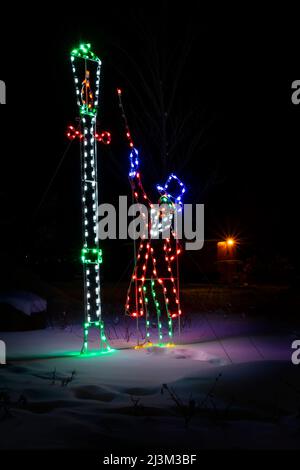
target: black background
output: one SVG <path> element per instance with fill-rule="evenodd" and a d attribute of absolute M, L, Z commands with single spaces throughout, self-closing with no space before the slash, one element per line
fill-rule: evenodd
<path fill-rule="evenodd" d="M 124 100 L 137 146 L 148 156 L 153 152 L 148 138 L 135 130 L 135 113 L 140 112 L 134 93 L 134 87 L 142 86 L 133 69 L 116 49 L 115 44 L 122 45 L 144 70 L 147 62 L 147 55 L 131 20 L 137 13 L 160 43 L 159 33 L 167 27 L 170 44 L 179 44 L 186 29 L 191 30 L 195 38 L 185 69 L 180 89 L 204 111 L 203 125 L 211 123 L 203 136 L 203 147 L 181 171 L 179 162 L 165 173 L 158 161 L 154 167 L 146 157 L 143 161 L 147 189 L 151 190 L 158 181 L 164 181 L 169 171 L 175 171 L 188 186 L 187 201 L 205 203 L 205 231 L 207 239 L 218 239 L 227 234 L 236 234 L 249 252 L 268 259 L 285 255 L 299 274 L 298 204 L 300 137 L 300 108 L 291 103 L 291 83 L 299 77 L 299 14 L 293 9 L 275 11 L 274 6 L 266 12 L 253 6 L 221 11 L 216 5 L 213 13 L 207 13 L 203 2 L 189 2 L 176 6 L 171 2 L 164 2 L 166 11 L 161 10 L 163 2 L 152 2 L 142 6 L 138 2 L 72 5 L 52 4 L 1 7 L 1 28 L 0 79 L 7 83 L 7 104 L 0 107 L 0 135 L 1 183 L 0 190 L 1 272 L 22 262 L 29 256 L 40 260 L 47 256 L 72 258 L 79 252 L 81 244 L 79 160 L 79 149 L 73 144 L 43 202 L 42 197 L 68 144 L 65 135 L 66 124 L 74 121 L 77 114 L 69 59 L 69 50 L 82 41 L 90 41 L 103 61 L 103 72 L 101 81 L 102 101 L 100 116 L 101 127 L 112 130 L 113 142 L 110 148 L 101 148 L 100 201 L 112 202 L 121 194 L 129 194 L 127 175 L 127 149 L 122 138 L 122 127 L 115 94 L 116 85 L 125 88 Z M 81 463 L 99 463 L 98 454 L 80 455 L 51 454 L 56 463 L 64 458 L 70 463 L 72 458 Z M 118 277 L 121 270 L 114 262 L 104 262 L 105 276 Z M 124 245 L 117 240 L 106 257 L 111 260 L 117 259 Z M 20 459 L 28 458 L 31 463 L 42 460 L 30 454 L 19 454 Z M 207 184 L 217 168 L 217 183 Z M 18 455 L 9 453 L 7 457 L 10 461 Z M 235 450 L 234 459 L 229 461 L 240 461 Z M 225 455 L 219 454 L 223 464 Z"/>
<path fill-rule="evenodd" d="M 297 41 L 299 28 L 295 12 L 244 10 L 206 12 L 202 3 L 187 2 L 183 7 L 166 1 L 148 4 L 110 2 L 106 4 L 62 7 L 54 4 L 42 7 L 12 8 L 1 15 L 1 47 L 0 78 L 7 83 L 7 104 L 0 107 L 1 205 L 1 253 L 23 260 L 26 256 L 44 258 L 45 252 L 55 257 L 74 257 L 80 248 L 80 209 L 79 148 L 73 144 L 44 200 L 43 195 L 68 144 L 65 135 L 66 125 L 75 121 L 77 114 L 68 52 L 81 41 L 90 41 L 103 62 L 101 90 L 100 128 L 111 130 L 114 139 L 110 148 L 101 147 L 100 198 L 101 202 L 113 202 L 121 194 L 129 194 L 127 175 L 127 148 L 122 136 L 123 130 L 115 92 L 116 86 L 125 87 L 124 99 L 136 144 L 146 154 L 143 161 L 146 186 L 150 193 L 156 183 L 164 181 L 170 171 L 175 171 L 188 187 L 186 202 L 205 203 L 205 235 L 207 239 L 217 239 L 227 234 L 237 235 L 248 251 L 262 257 L 286 256 L 297 272 L 299 268 L 297 220 L 298 216 L 298 171 L 300 108 L 291 103 L 291 83 L 298 77 Z M 134 90 L 143 88 L 130 59 L 135 60 L 143 73 L 148 60 L 137 22 L 153 36 L 157 48 L 176 49 L 188 32 L 194 38 L 191 51 L 186 60 L 179 90 L 183 97 L 198 106 L 203 112 L 199 129 L 204 128 L 201 150 L 182 168 L 180 158 L 171 168 L 162 168 L 148 135 L 137 132 L 135 115 L 144 113 L 135 96 Z M 116 240 L 113 251 L 119 254 L 122 243 Z M 120 50 L 126 50 L 130 61 Z M 149 104 L 145 101 L 145 113 Z"/>

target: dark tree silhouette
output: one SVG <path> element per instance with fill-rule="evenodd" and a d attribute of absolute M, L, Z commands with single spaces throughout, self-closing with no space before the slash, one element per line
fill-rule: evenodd
<path fill-rule="evenodd" d="M 184 18 L 170 19 L 170 2 L 163 2 L 156 21 L 150 23 L 147 15 L 155 15 L 154 12 L 134 10 L 128 13 L 130 35 L 134 38 L 134 42 L 130 43 L 130 39 L 124 41 L 115 39 L 112 40 L 117 59 L 114 64 L 126 90 L 125 97 L 125 105 L 128 110 L 129 117 L 133 133 L 141 143 L 149 165 L 153 168 L 154 178 L 161 178 L 171 171 L 182 171 L 193 158 L 200 157 L 201 151 L 206 142 L 205 135 L 213 120 L 201 101 L 195 70 L 197 66 L 194 62 L 193 53 L 196 47 L 196 39 L 199 33 L 195 25 L 191 26 L 191 18 L 186 22 Z M 216 167 L 211 173 L 215 180 Z"/>

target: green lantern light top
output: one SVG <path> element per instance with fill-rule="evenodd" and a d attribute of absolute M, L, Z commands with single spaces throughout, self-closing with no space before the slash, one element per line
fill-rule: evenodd
<path fill-rule="evenodd" d="M 72 50 L 70 56 L 71 61 L 76 93 L 77 103 L 81 116 L 85 115 L 93 117 L 97 116 L 97 111 L 99 103 L 100 72 L 101 68 L 101 60 L 91 51 L 91 44 L 87 43 L 88 44 L 80 44 L 79 47 Z M 78 68 L 78 67 L 82 61 L 76 59 L 82 59 L 85 61 L 89 61 L 89 65 L 85 63 L 84 77 L 81 75 L 83 74 L 82 67 Z M 93 67 L 90 62 L 94 63 Z"/>
<path fill-rule="evenodd" d="M 92 52 L 90 43 L 85 43 L 87 44 L 81 43 L 78 48 L 76 48 L 71 51 L 71 57 L 76 57 L 91 60 L 98 62 L 101 64 L 101 61 L 99 57 L 98 57 Z"/>

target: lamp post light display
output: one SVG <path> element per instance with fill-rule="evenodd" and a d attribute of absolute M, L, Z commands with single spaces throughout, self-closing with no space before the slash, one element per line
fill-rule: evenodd
<path fill-rule="evenodd" d="M 82 220 L 83 246 L 81 252 L 81 259 L 83 267 L 84 289 L 84 339 L 81 353 L 89 352 L 89 332 L 92 327 L 99 332 L 99 352 L 106 352 L 112 351 L 105 333 L 104 321 L 102 317 L 101 296 L 100 268 L 102 261 L 102 251 L 99 246 L 98 221 L 98 184 L 97 161 L 97 140 L 96 124 L 99 102 L 101 60 L 92 52 L 90 44 L 82 44 L 77 48 L 72 50 L 70 57 L 75 86 L 76 97 L 80 118 L 80 128 L 78 132 L 80 137 L 81 174 L 82 214 Z"/>

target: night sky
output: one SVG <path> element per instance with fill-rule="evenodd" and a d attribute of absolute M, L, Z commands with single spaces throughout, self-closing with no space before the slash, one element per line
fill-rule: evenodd
<path fill-rule="evenodd" d="M 42 205 L 41 199 L 68 143 L 64 135 L 67 124 L 74 123 L 77 114 L 69 55 L 69 51 L 82 41 L 90 42 L 102 61 L 100 128 L 110 130 L 114 138 L 110 148 L 100 147 L 100 201 L 113 202 L 120 194 L 129 194 L 127 175 L 127 150 L 115 90 L 118 85 L 124 90 L 124 101 L 135 142 L 142 153 L 146 188 L 154 195 L 154 185 L 165 180 L 170 171 L 174 171 L 186 184 L 188 189 L 186 201 L 204 203 L 206 207 L 205 234 L 207 239 L 217 239 L 226 234 L 237 235 L 247 250 L 260 256 L 286 256 L 295 268 L 299 268 L 297 221 L 298 213 L 298 176 L 300 108 L 291 104 L 291 82 L 297 79 L 297 25 L 291 14 L 286 20 L 278 15 L 263 17 L 253 12 L 236 12 L 239 18 L 207 15 L 198 7 L 174 7 L 172 2 L 149 3 L 135 8 L 135 2 L 120 5 L 110 2 L 95 8 L 64 13 L 54 6 L 52 11 L 26 11 L 15 18 L 9 12 L 7 24 L 0 32 L 1 44 L 0 78 L 7 83 L 7 106 L 0 106 L 1 198 L 1 254 L 23 257 L 27 254 L 41 256 L 47 252 L 59 256 L 74 253 L 80 246 L 80 207 L 79 146 L 72 145 Z M 170 119 L 180 122 L 191 112 L 191 118 L 168 161 L 163 166 L 154 123 L 157 119 L 153 102 L 157 94 L 158 76 L 161 80 L 164 97 L 168 102 L 176 78 L 177 87 Z M 195 137 L 197 142 L 191 153 L 191 143 Z M 176 74 L 182 64 L 178 80 Z"/>

